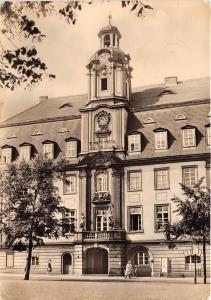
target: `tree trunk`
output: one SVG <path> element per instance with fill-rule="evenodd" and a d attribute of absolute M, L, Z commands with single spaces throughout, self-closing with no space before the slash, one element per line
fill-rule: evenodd
<path fill-rule="evenodd" d="M 204 280 L 204 284 L 206 284 L 206 240 L 204 236 L 203 239 L 203 266 Z"/>
<path fill-rule="evenodd" d="M 32 238 L 29 238 L 28 254 L 27 258 L 27 262 L 26 267 L 24 280 L 29 280 L 29 276 L 30 272 L 31 264 L 32 251 L 33 245 Z"/>

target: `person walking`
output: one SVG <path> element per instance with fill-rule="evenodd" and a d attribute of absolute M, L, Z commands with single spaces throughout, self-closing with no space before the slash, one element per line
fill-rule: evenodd
<path fill-rule="evenodd" d="M 47 269 L 48 273 L 51 273 L 52 272 L 52 268 L 51 259 L 49 259 Z"/>
<path fill-rule="evenodd" d="M 125 273 L 125 279 L 131 279 L 131 277 L 133 274 L 133 267 L 131 263 L 131 260 L 129 260 L 126 266 Z"/>

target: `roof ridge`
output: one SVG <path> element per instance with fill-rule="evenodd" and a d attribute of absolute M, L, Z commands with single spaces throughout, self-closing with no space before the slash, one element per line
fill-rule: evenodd
<path fill-rule="evenodd" d="M 141 86 L 132 87 L 132 92 L 137 92 L 141 90 L 139 89 L 143 90 L 141 89 L 148 87 L 152 87 L 161 86 L 159 85 L 165 86 L 165 83 L 163 82 L 159 82 L 161 83 L 149 84 L 148 84 Z M 186 82 L 188 82 L 196 80 L 198 80 L 211 79 L 211 76 L 202 76 L 204 77 L 199 77 L 191 78 L 183 80 L 179 80 L 179 77 L 178 79 L 178 83 L 183 82 L 181 83 Z"/>

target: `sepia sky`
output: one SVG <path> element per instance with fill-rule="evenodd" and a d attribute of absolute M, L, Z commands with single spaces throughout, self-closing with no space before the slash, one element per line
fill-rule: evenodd
<path fill-rule="evenodd" d="M 56 79 L 52 80 L 46 79 L 37 87 L 30 91 L 19 88 L 12 92 L 7 90 L 0 90 L 0 102 L 4 102 L 1 118 L 3 120 L 39 102 L 39 96 L 54 97 L 85 93 L 87 92 L 86 66 L 91 55 L 99 49 L 99 39 L 97 35 L 101 27 L 106 26 L 108 22 L 109 10 L 112 15 L 112 25 L 117 26 L 122 35 L 120 42 L 120 48 L 131 56 L 131 64 L 133 71 L 132 87 L 136 87 L 151 84 L 162 83 L 165 76 L 178 76 L 178 80 L 184 80 L 209 76 L 209 17 L 210 11 L 208 1 L 204 0 L 148 0 L 148 4 L 155 8 L 151 11 L 147 11 L 144 18 L 137 18 L 134 12 L 129 12 L 127 8 L 121 8 L 121 1 L 114 1 L 109 2 L 96 1 L 93 5 L 84 4 L 82 11 L 78 13 L 78 20 L 75 26 L 66 24 L 62 18 L 52 17 L 39 20 L 40 29 L 47 37 L 37 48 L 41 57 L 47 64 L 50 72 L 56 75 Z"/>

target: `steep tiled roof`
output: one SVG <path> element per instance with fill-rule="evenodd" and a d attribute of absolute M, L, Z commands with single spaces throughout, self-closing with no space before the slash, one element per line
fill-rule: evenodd
<path fill-rule="evenodd" d="M 154 108 L 157 106 L 162 105 L 173 104 L 198 100 L 210 99 L 209 90 L 209 85 L 210 83 L 209 78 L 202 78 L 200 79 L 194 79 L 178 83 L 176 86 L 168 87 L 163 84 L 138 88 L 134 89 L 132 93 L 132 105 L 135 110 L 140 110 Z M 1 123 L 2 125 L 7 124 L 32 121 L 37 120 L 44 120 L 54 118 L 71 117 L 75 118 L 80 116 L 80 111 L 78 110 L 87 104 L 87 94 L 81 94 L 83 95 L 68 96 L 64 97 L 52 98 L 47 99 L 40 103 Z"/>
<path fill-rule="evenodd" d="M 139 88 L 134 89 L 132 96 L 133 105 L 135 109 L 141 109 L 153 107 L 158 105 L 179 103 L 192 101 L 197 100 L 202 100 L 210 98 L 209 91 L 210 93 L 210 78 L 202 78 L 200 79 L 196 79 L 188 80 L 183 82 L 179 82 L 176 86 L 169 87 L 164 85 L 157 85 Z"/>
<path fill-rule="evenodd" d="M 2 124 L 14 123 L 31 121 L 36 120 L 43 120 L 51 118 L 68 117 L 72 116 L 75 117 L 80 115 L 79 109 L 83 107 L 87 102 L 87 94 L 84 94 L 80 95 L 62 97 L 52 98 L 47 99 L 40 103 L 39 103 L 32 107 L 18 114 L 3 122 Z"/>

